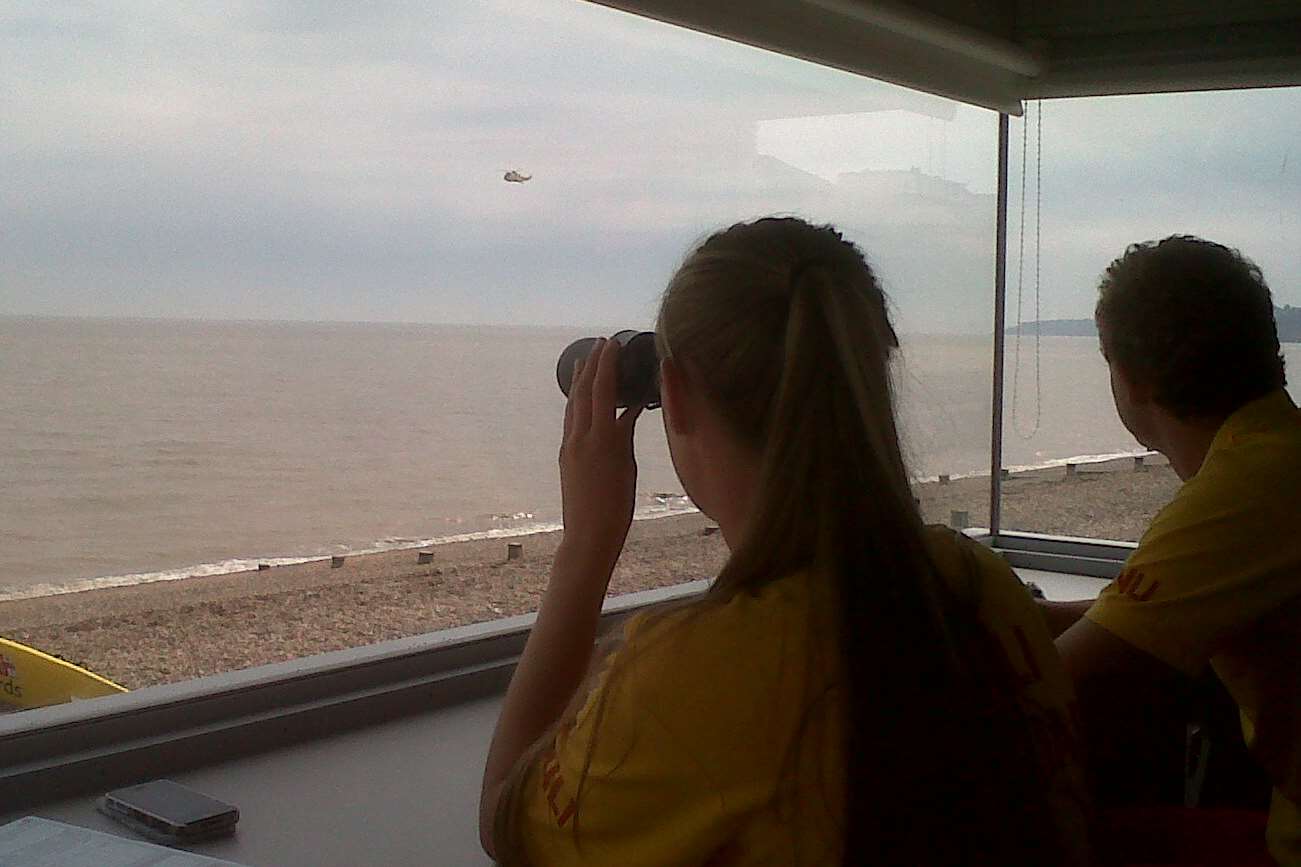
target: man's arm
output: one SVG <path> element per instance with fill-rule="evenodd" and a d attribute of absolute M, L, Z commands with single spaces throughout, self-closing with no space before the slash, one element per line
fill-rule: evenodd
<path fill-rule="evenodd" d="M 1056 646 L 1076 690 L 1082 734 L 1101 806 L 1123 803 L 1179 800 L 1182 796 L 1182 771 L 1192 681 L 1180 672 L 1127 642 L 1081 614 L 1056 640 Z M 1088 603 L 1058 603 L 1069 612 L 1069 607 Z"/>
<path fill-rule="evenodd" d="M 1092 600 L 1052 601 L 1037 597 L 1036 601 L 1047 625 L 1051 636 L 1055 639 L 1060 636 L 1081 619 L 1089 607 L 1093 604 Z"/>

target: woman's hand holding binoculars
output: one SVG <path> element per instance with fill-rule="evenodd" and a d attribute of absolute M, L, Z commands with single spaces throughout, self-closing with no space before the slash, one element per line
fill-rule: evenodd
<path fill-rule="evenodd" d="M 613 340 L 599 340 L 585 359 L 575 365 L 565 412 L 563 438 L 559 457 L 564 526 L 562 546 L 569 554 L 587 562 L 592 571 L 580 570 L 589 575 L 601 574 L 606 583 L 627 537 L 634 509 L 637 472 L 633 443 L 634 426 L 643 408 L 636 404 L 617 414 L 620 344 Z"/>
<path fill-rule="evenodd" d="M 576 692 L 590 666 L 602 605 L 611 574 L 626 539 L 633 513 L 637 471 L 633 449 L 634 425 L 647 399 L 645 391 L 638 391 L 635 402 L 617 416 L 621 346 L 617 340 L 596 341 L 590 354 L 575 349 L 569 362 L 563 354 L 557 376 L 568 397 L 559 459 L 563 506 L 564 536 L 552 562 L 551 578 L 505 699 L 486 763 L 480 809 L 481 838 L 490 854 L 495 849 L 491 830 L 509 775 L 521 755 L 558 719 Z"/>

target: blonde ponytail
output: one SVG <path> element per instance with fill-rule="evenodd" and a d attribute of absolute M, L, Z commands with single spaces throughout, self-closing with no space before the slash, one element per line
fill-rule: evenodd
<path fill-rule="evenodd" d="M 976 620 L 974 600 L 954 596 L 931 562 L 901 451 L 888 360 L 898 345 L 876 277 L 858 249 L 831 227 L 817 227 L 793 218 L 771 218 L 732 227 L 708 239 L 686 261 L 664 294 L 657 330 L 661 351 L 700 373 L 707 396 L 738 437 L 761 450 L 759 487 L 745 534 L 709 592 L 717 602 L 803 569 L 827 586 L 839 614 L 838 670 L 844 672 L 844 863 L 931 865 L 963 863 L 1038 863 L 1058 845 L 1043 806 L 1046 775 L 1029 748 L 1028 727 L 1000 670 L 998 653 Z"/>

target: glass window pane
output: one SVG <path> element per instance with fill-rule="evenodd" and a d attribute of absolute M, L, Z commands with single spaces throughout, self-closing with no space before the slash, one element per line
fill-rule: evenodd
<path fill-rule="evenodd" d="M 1294 242 L 1301 225 L 1301 175 L 1295 143 L 1301 138 L 1301 88 L 1059 100 L 1030 105 L 1025 120 L 1012 119 L 1004 460 L 1013 473 L 1003 486 L 1002 529 L 1135 541 L 1182 484 L 1162 455 L 1147 455 L 1139 467 L 1132 456 L 1147 452 L 1122 425 L 1113 405 L 1107 365 L 1101 356 L 1092 317 L 1101 272 L 1132 243 L 1179 234 L 1196 235 L 1237 248 L 1261 267 L 1273 293 L 1294 395 L 1301 358 L 1301 253 Z"/>
<path fill-rule="evenodd" d="M 936 521 L 987 522 L 985 478 L 989 440 L 996 115 L 580 2 L 490 3 L 460 1 L 413 7 L 191 8 L 169 17 L 115 6 L 72 10 L 31 3 L 0 34 L 4 172 L 0 174 L 0 371 L 0 635 L 60 655 L 131 689 L 534 610 L 561 519 L 556 460 L 563 404 L 554 376 L 557 353 L 578 336 L 652 326 L 658 294 L 689 246 L 727 223 L 779 212 L 835 223 L 863 247 L 889 289 L 905 352 L 899 370 L 902 410 L 922 507 Z M 686 499 L 669 461 L 658 414 L 647 414 L 639 429 L 638 518 L 632 540 L 611 589 L 622 592 L 713 576 L 727 551 Z"/>

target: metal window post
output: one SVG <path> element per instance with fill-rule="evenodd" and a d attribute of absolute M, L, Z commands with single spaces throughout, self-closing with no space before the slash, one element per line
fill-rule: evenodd
<path fill-rule="evenodd" d="M 1000 112 L 998 126 L 998 163 L 994 303 L 993 372 L 989 532 L 996 540 L 1001 528 L 1001 517 L 1004 373 L 1007 236 L 1009 124 L 1009 115 Z"/>

